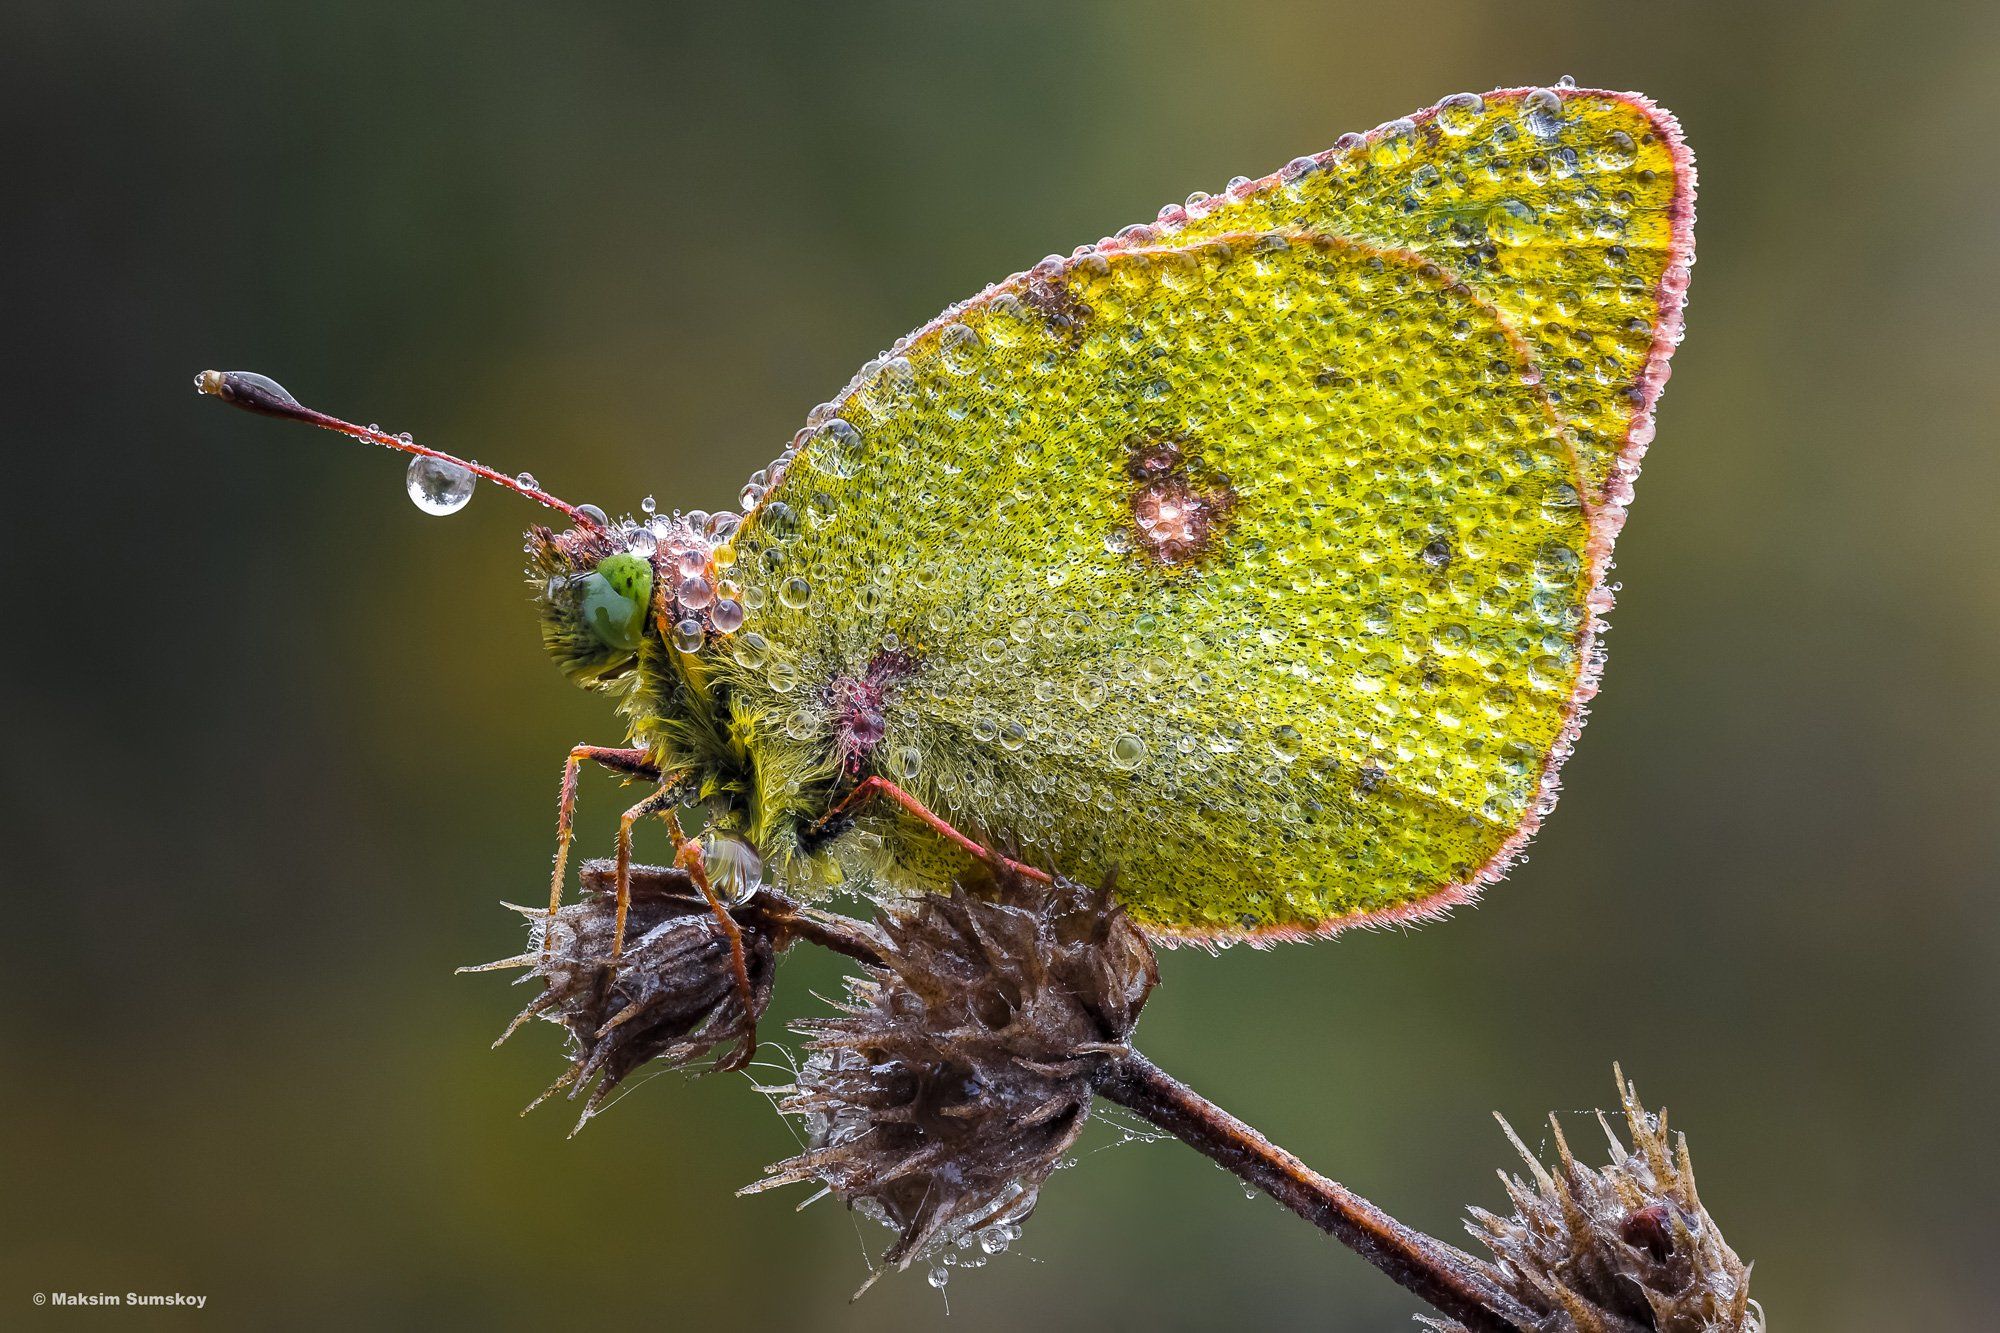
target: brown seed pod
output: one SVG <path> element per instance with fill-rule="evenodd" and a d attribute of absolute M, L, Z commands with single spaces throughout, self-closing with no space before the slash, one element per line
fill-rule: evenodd
<path fill-rule="evenodd" d="M 1502 1176 L 1515 1210 L 1506 1218 L 1474 1208 L 1468 1228 L 1494 1255 L 1479 1267 L 1543 1319 L 1533 1327 L 1546 1333 L 1763 1333 L 1764 1313 L 1749 1297 L 1750 1268 L 1730 1248 L 1697 1195 L 1685 1137 L 1668 1133 L 1665 1113 L 1646 1112 L 1620 1071 L 1617 1082 L 1632 1148 L 1628 1151 L 1601 1115 L 1612 1161 L 1602 1170 L 1583 1166 L 1573 1155 L 1558 1124 L 1550 1119 L 1559 1158 L 1553 1168 L 1542 1165 L 1504 1120 L 1502 1124 L 1527 1165 L 1530 1178 Z M 1456 1324 L 1426 1321 L 1443 1333 L 1462 1329 Z"/>
<path fill-rule="evenodd" d="M 813 1136 L 806 1152 L 768 1168 L 767 1177 L 744 1192 L 814 1181 L 898 1233 L 876 1275 L 973 1240 L 988 1253 L 1003 1247 L 1036 1203 L 1040 1187 L 1082 1130 L 1090 1110 L 1092 1071 L 1121 1053 L 1157 975 L 1151 949 L 1106 891 L 994 872 L 978 881 L 884 909 L 885 963 L 852 982 L 841 1016 L 800 1023 L 810 1054 L 795 1083 L 784 1090 L 780 1108 L 805 1120 Z"/>
<path fill-rule="evenodd" d="M 650 869 L 633 877 L 625 949 L 614 970 L 608 966 L 615 920 L 613 895 L 589 886 L 609 875 L 606 862 L 585 867 L 585 896 L 550 919 L 543 909 L 515 907 L 531 922 L 529 947 L 518 956 L 462 971 L 524 967 L 544 988 L 513 1020 L 496 1045 L 537 1016 L 568 1029 L 570 1066 L 528 1109 L 565 1088 L 570 1099 L 591 1087 L 576 1129 L 581 1129 L 632 1070 L 656 1060 L 682 1068 L 702 1058 L 722 1042 L 741 1037 L 769 1005 L 778 944 L 761 915 L 738 913 L 751 985 L 752 1012 L 746 1016 L 736 983 L 728 940 L 705 900 L 677 873 Z"/>

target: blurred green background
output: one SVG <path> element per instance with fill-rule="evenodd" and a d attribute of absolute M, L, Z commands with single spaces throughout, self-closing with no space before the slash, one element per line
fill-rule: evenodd
<path fill-rule="evenodd" d="M 721 1329 L 937 1327 L 946 1303 L 914 1273 L 845 1303 L 887 1234 L 828 1205 L 730 1197 L 795 1140 L 741 1077 L 647 1081 L 573 1143 L 564 1109 L 514 1114 L 559 1068 L 553 1028 L 486 1046 L 526 993 L 450 970 L 518 946 L 500 897 L 533 900 L 545 879 L 558 767 L 567 745 L 618 738 L 607 711 L 562 683 L 540 651 L 518 579 L 526 507 L 488 488 L 454 521 L 419 516 L 391 458 L 199 402 L 188 379 L 210 364 L 270 372 L 309 402 L 537 475 L 575 500 L 719 508 L 861 360 L 983 282 L 1456 91 L 1557 79 L 1647 91 L 1681 115 L 1701 160 L 1700 253 L 1683 347 L 1626 535 L 1607 686 L 1531 864 L 1449 923 L 1261 954 L 1172 955 L 1140 1036 L 1152 1056 L 1411 1223 L 1452 1236 L 1463 1204 L 1500 1205 L 1498 1108 L 1519 1123 L 1609 1102 L 1614 1057 L 1690 1132 L 1705 1194 L 1781 1328 L 1991 1328 L 2000 1006 L 1995 797 L 2000 365 L 2000 9 L 1946 4 L 1069 5 L 251 4 L 13 0 L 0 24 L 9 563 L 16 592 L 4 660 L 7 962 L 0 977 L 0 1325 L 24 1326 L 37 1289 L 203 1292 L 221 1325 L 662 1323 Z M 1097 1150 L 1055 1178 L 1015 1252 L 950 1284 L 950 1328 L 1405 1326 L 1415 1304 L 1344 1251 L 1172 1143 Z M 792 959 L 780 1016 L 814 1012 L 838 970 Z M 609 847 L 618 789 L 592 777 L 582 796 L 584 850 Z"/>

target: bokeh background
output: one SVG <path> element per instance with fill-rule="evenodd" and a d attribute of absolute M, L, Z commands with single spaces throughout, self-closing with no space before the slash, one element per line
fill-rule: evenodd
<path fill-rule="evenodd" d="M 2000 1023 L 1996 820 L 2000 266 L 2000 9 L 1966 4 L 1275 4 L 743 5 L 12 0 L 0 25 L 6 398 L 5 955 L 0 978 L 0 1324 L 27 1327 L 35 1290 L 202 1292 L 221 1326 L 451 1323 L 848 1329 L 942 1326 L 947 1302 L 915 1272 L 845 1304 L 886 1234 L 836 1208 L 730 1196 L 795 1140 L 742 1077 L 648 1081 L 573 1142 L 564 1109 L 514 1114 L 558 1069 L 554 1028 L 486 1048 L 525 993 L 451 968 L 515 951 L 518 925 L 495 902 L 541 891 L 561 754 L 616 729 L 544 660 L 517 577 L 525 507 L 488 488 L 449 522 L 413 510 L 394 459 L 197 401 L 188 379 L 209 364 L 270 372 L 310 402 L 537 475 L 579 501 L 719 508 L 862 359 L 987 280 L 1456 91 L 1557 79 L 1645 90 L 1681 114 L 1701 160 L 1700 253 L 1683 347 L 1621 554 L 1609 677 L 1551 825 L 1509 884 L 1445 924 L 1263 954 L 1172 955 L 1140 1036 L 1152 1055 L 1347 1184 L 1442 1235 L 1467 1203 L 1499 1205 L 1497 1108 L 1518 1124 L 1610 1102 L 1614 1058 L 1691 1133 L 1704 1191 L 1781 1328 L 1839 1330 L 1990 1328 Z M 1347 1253 L 1183 1150 L 1096 1132 L 1005 1261 L 951 1281 L 949 1327 L 1405 1327 L 1415 1304 Z M 815 1012 L 837 969 L 788 962 L 779 1016 Z M 583 790 L 584 850 L 609 847 L 618 789 L 596 777 Z"/>

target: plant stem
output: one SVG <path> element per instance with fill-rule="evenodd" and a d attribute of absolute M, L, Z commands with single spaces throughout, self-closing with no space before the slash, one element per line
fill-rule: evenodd
<path fill-rule="evenodd" d="M 1093 1077 L 1093 1090 L 1178 1139 L 1349 1247 L 1394 1281 L 1472 1333 L 1535 1333 L 1535 1315 L 1481 1274 L 1470 1255 L 1403 1224 L 1363 1198 L 1310 1168 L 1246 1123 L 1198 1094 L 1134 1050 L 1104 1061 Z M 872 967 L 887 970 L 886 941 L 877 928 L 837 914 L 817 911 L 767 887 L 730 911 L 747 927 L 764 929 L 782 941 L 804 941 Z M 633 888 L 687 898 L 690 911 L 705 910 L 682 871 L 634 865 L 630 872 Z M 613 873 L 610 861 L 592 861 L 583 868 L 584 886 L 599 894 L 608 890 Z"/>
<path fill-rule="evenodd" d="M 1336 1182 L 1316 1172 L 1243 1121 L 1221 1109 L 1135 1051 L 1107 1063 L 1094 1080 L 1096 1091 L 1185 1143 L 1349 1247 L 1397 1283 L 1475 1333 L 1533 1333 L 1534 1315 L 1482 1276 L 1466 1253 L 1406 1226 Z"/>

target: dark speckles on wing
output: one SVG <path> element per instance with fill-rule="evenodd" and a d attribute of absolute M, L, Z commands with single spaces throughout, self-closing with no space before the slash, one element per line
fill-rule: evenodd
<path fill-rule="evenodd" d="M 1091 312 L 1090 308 L 1081 302 L 1062 279 L 1036 276 L 1029 279 L 1024 295 L 1026 305 L 1043 319 L 1052 333 L 1073 347 L 1083 339 Z"/>

